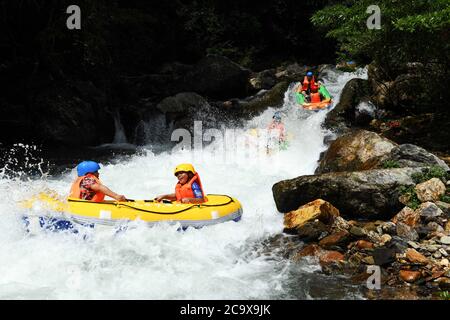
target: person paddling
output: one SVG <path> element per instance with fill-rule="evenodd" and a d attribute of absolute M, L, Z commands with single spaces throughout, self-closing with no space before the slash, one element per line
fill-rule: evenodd
<path fill-rule="evenodd" d="M 84 161 L 77 165 L 77 172 L 78 178 L 72 183 L 71 191 L 69 197 L 78 199 L 89 200 L 93 202 L 102 202 L 106 195 L 118 201 L 127 201 L 126 196 L 118 194 L 112 191 L 107 187 L 100 182 L 99 177 L 99 172 L 100 166 L 97 162 L 91 161 Z"/>
<path fill-rule="evenodd" d="M 185 163 L 177 166 L 174 171 L 174 175 L 178 178 L 178 182 L 175 187 L 175 193 L 158 196 L 155 200 L 159 202 L 165 199 L 172 201 L 178 201 L 182 203 L 201 203 L 206 201 L 204 194 L 202 185 L 198 174 L 195 170 L 192 164 Z"/>

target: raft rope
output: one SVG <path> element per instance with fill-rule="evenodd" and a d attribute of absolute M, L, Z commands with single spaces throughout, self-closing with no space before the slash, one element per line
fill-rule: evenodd
<path fill-rule="evenodd" d="M 220 204 L 196 204 L 184 209 L 176 211 L 168 212 L 160 212 L 144 209 L 137 208 L 133 206 L 121 203 L 120 204 L 116 203 L 94 202 L 90 202 L 88 203 L 95 204 L 99 204 L 118 205 L 130 208 L 138 211 L 157 214 L 168 215 L 177 214 L 194 208 L 207 207 L 217 207 L 226 205 L 231 203 L 235 201 L 228 195 L 208 194 L 214 196 L 223 196 L 229 198 L 228 202 Z M 68 199 L 69 202 L 81 202 L 85 203 L 88 201 L 84 200 L 78 200 Z M 144 202 L 156 202 L 153 200 L 144 200 Z M 129 199 L 128 198 L 129 202 L 135 202 L 135 200 Z"/>

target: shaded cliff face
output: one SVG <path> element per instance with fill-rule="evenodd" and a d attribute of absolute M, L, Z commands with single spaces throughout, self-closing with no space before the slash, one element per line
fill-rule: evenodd
<path fill-rule="evenodd" d="M 209 81 L 187 81 L 195 76 L 193 68 L 209 54 L 216 54 L 227 57 L 245 67 L 258 70 L 292 59 L 309 65 L 334 60 L 334 43 L 322 41 L 322 36 L 314 31 L 308 19 L 314 11 L 326 5 L 328 1 L 307 1 L 300 6 L 296 1 L 274 1 L 256 6 L 240 1 L 166 1 L 130 1 L 80 1 L 76 4 L 81 8 L 81 30 L 68 30 L 66 25 L 68 1 L 43 1 L 7 2 L 3 6 L 5 17 L 0 37 L 3 48 L 0 53 L 0 77 L 3 84 L 0 88 L 1 140 L 5 142 L 25 141 L 52 144 L 89 145 L 112 141 L 114 133 L 113 117 L 118 109 L 126 129 L 131 131 L 142 115 L 164 98 L 189 89 L 187 83 L 202 95 L 211 91 Z M 236 86 L 213 95 L 222 99 L 244 97 L 247 93 L 246 83 L 237 81 Z M 138 81 L 144 75 L 153 75 L 148 82 Z"/>

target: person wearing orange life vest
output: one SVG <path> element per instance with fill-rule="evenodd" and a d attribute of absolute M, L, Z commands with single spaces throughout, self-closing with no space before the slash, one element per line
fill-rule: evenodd
<path fill-rule="evenodd" d="M 124 195 L 120 195 L 112 191 L 100 182 L 99 177 L 99 171 L 100 167 L 98 163 L 93 161 L 82 161 L 77 167 L 77 173 L 78 177 L 73 183 L 71 189 L 69 197 L 78 199 L 89 200 L 95 202 L 102 202 L 106 195 L 116 200 L 121 201 L 127 201 Z"/>
<path fill-rule="evenodd" d="M 278 142 L 283 142 L 286 140 L 285 127 L 281 120 L 282 120 L 282 118 L 281 113 L 278 111 L 274 113 L 272 122 L 268 125 L 269 136 L 271 136 L 271 131 L 273 131 L 277 133 L 278 138 Z"/>
<path fill-rule="evenodd" d="M 185 163 L 179 165 L 175 168 L 174 173 L 178 180 L 178 182 L 175 187 L 175 193 L 158 196 L 155 200 L 159 202 L 165 199 L 172 201 L 178 201 L 182 203 L 202 203 L 206 201 L 204 194 L 203 189 L 200 178 L 198 174 L 195 170 L 192 164 Z"/>
<path fill-rule="evenodd" d="M 319 89 L 319 85 L 317 84 L 314 76 L 312 72 L 310 71 L 309 70 L 304 78 L 301 88 L 299 85 L 299 90 L 304 96 L 306 101 L 310 103 L 310 97 L 311 91 L 315 91 Z"/>
<path fill-rule="evenodd" d="M 313 103 L 319 103 L 326 98 L 320 93 L 318 89 L 314 88 L 316 89 L 312 89 L 310 95 L 310 102 Z"/>

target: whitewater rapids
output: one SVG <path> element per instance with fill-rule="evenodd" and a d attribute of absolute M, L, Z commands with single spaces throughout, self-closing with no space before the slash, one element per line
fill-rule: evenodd
<path fill-rule="evenodd" d="M 231 222 L 179 232 L 177 225 L 161 224 L 150 229 L 135 221 L 127 232 L 117 233 L 112 229 L 87 229 L 78 234 L 45 231 L 29 233 L 25 232 L 21 217 L 24 212 L 16 203 L 46 189 L 54 190 L 62 195 L 66 195 L 75 176 L 75 169 L 53 176 L 11 178 L 5 174 L 6 170 L 0 171 L 0 299 L 261 299 L 348 298 L 360 297 L 357 290 L 346 289 L 345 293 L 337 281 L 333 287 L 333 279 L 323 278 L 315 272 L 321 268 L 315 263 L 293 263 L 273 251 L 265 250 L 264 241 L 283 232 L 283 215 L 276 210 L 272 194 L 272 185 L 278 181 L 313 173 L 318 163 L 320 153 L 325 150 L 324 137 L 331 133 L 321 127 L 327 112 L 306 112 L 299 109 L 294 100 L 292 84 L 286 93 L 283 107 L 279 109 L 270 108 L 262 114 L 248 122 L 244 128 L 230 128 L 238 137 L 249 135 L 252 129 L 265 129 L 276 111 L 281 111 L 290 142 L 287 150 L 268 155 L 260 150 L 249 150 L 249 146 L 230 142 L 225 149 L 222 141 L 216 141 L 200 150 L 177 150 L 155 154 L 148 149 L 133 156 L 119 157 L 101 165 L 100 178 L 111 189 L 133 199 L 151 199 L 157 195 L 172 192 L 177 179 L 173 175 L 173 169 L 178 163 L 191 162 L 199 173 L 206 193 L 226 194 L 237 198 L 243 204 L 243 215 L 240 223 Z M 343 86 L 351 78 L 366 77 L 365 69 L 354 73 L 330 72 L 324 81 L 336 104 Z"/>

